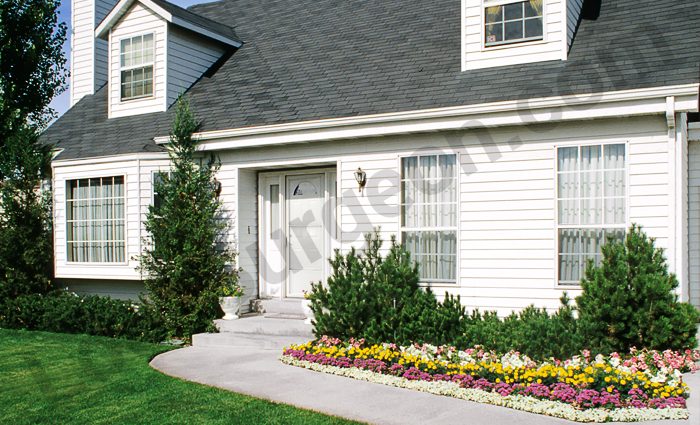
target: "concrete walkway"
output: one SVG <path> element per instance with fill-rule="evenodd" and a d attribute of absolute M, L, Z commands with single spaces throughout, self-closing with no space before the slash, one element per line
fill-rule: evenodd
<path fill-rule="evenodd" d="M 431 424 L 545 424 L 575 424 L 575 422 L 485 404 L 481 404 L 462 400 L 326 374 L 286 365 L 277 360 L 282 351 L 250 347 L 203 347 L 193 346 L 164 353 L 152 360 L 151 366 L 168 375 L 256 397 L 372 424 L 422 425 Z M 637 423 L 658 425 L 667 424 L 682 425 L 687 424 L 700 425 L 700 372 L 684 375 L 684 381 L 691 387 L 691 396 L 688 402 L 691 417 L 689 421 L 650 421 Z"/>

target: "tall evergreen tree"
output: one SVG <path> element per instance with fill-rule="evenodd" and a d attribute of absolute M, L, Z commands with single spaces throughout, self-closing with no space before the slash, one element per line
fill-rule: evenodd
<path fill-rule="evenodd" d="M 233 266 L 235 254 L 226 247 L 225 238 L 226 223 L 219 218 L 220 204 L 214 186 L 214 175 L 220 166 L 212 160 L 201 161 L 196 150 L 198 142 L 193 136 L 199 126 L 186 101 L 181 97 L 170 135 L 169 154 L 172 165 L 170 173 L 161 172 L 154 184 L 154 191 L 162 197 L 162 203 L 158 207 L 150 206 L 145 225 L 150 237 L 145 240 L 146 248 L 140 257 L 140 269 L 146 276 L 145 285 L 149 293 L 144 302 L 151 303 L 159 315 L 164 319 L 166 328 L 171 336 L 187 339 L 194 333 L 205 331 L 221 312 L 218 302 L 224 286 L 235 283 L 238 274 Z"/>
<path fill-rule="evenodd" d="M 48 106 L 53 97 L 65 90 L 64 84 L 67 76 L 66 61 L 61 49 L 66 39 L 66 25 L 57 23 L 58 0 L 5 0 L 0 3 L 0 186 L 0 294 L 0 302 L 5 297 L 13 298 L 25 293 L 46 293 L 50 288 L 50 282 L 53 275 L 53 259 L 50 193 L 38 190 L 41 181 L 50 178 L 51 147 L 39 143 L 40 132 L 55 114 Z"/>
<path fill-rule="evenodd" d="M 633 225 L 627 234 L 624 242 L 608 243 L 602 247 L 603 259 L 599 268 L 590 262 L 581 283 L 583 292 L 576 300 L 579 312 L 579 329 L 584 340 L 591 344 L 591 351 L 607 354 L 613 351 L 626 352 L 632 347 L 664 350 L 671 349 L 677 350 L 696 346 L 695 334 L 699 314 L 691 304 L 678 302 L 677 288 L 678 282 L 674 273 L 669 273 L 662 249 L 654 247 L 654 240 L 641 231 L 640 227 Z"/>
<path fill-rule="evenodd" d="M 53 260 L 51 202 L 50 192 L 38 190 L 42 179 L 50 178 L 51 147 L 39 143 L 39 134 L 34 127 L 28 125 L 12 133 L 7 139 L 4 153 L 8 176 L 0 188 L 0 274 L 0 302 L 4 299 L 13 299 L 23 294 L 48 292 L 51 288 L 51 279 L 53 275 Z"/>
<path fill-rule="evenodd" d="M 58 23 L 57 11 L 59 0 L 3 0 L 0 4 L 0 162 L 5 156 L 5 144 L 12 142 L 9 138 L 11 133 L 19 131 L 29 122 L 41 130 L 56 113 L 48 107 L 52 99 L 64 91 L 68 72 L 65 67 L 66 60 L 62 51 L 62 46 L 66 39 L 66 23 Z M 6 167 L 0 167 L 0 181 L 6 176 Z"/>

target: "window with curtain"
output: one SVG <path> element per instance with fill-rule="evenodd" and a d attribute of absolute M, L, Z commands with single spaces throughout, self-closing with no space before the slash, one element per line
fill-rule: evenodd
<path fill-rule="evenodd" d="M 626 186 L 626 175 L 627 165 L 625 144 L 610 144 L 589 146 L 561 147 L 557 149 L 558 266 L 559 270 L 559 285 L 578 285 L 590 259 L 599 264 L 602 259 L 601 246 L 610 238 L 616 241 L 623 240 L 625 232 L 628 212 Z"/>
<path fill-rule="evenodd" d="M 126 100 L 151 96 L 153 95 L 153 72 L 154 50 L 154 38 L 153 34 L 147 34 L 121 40 L 120 47 L 121 87 L 121 100 Z"/>
<path fill-rule="evenodd" d="M 516 2 L 503 5 L 487 7 L 485 8 L 484 19 L 485 46 L 487 47 L 520 42 L 540 40 L 543 38 L 543 9 L 542 0 L 528 0 L 526 1 Z"/>
<path fill-rule="evenodd" d="M 456 155 L 450 155 L 432 155 L 405 157 L 401 161 L 401 228 L 402 242 L 411 253 L 414 260 L 419 263 L 421 282 L 448 283 L 457 283 L 457 222 L 458 218 L 457 189 L 457 174 Z"/>
<path fill-rule="evenodd" d="M 126 262 L 125 243 L 125 209 L 124 176 L 111 177 L 71 180 L 67 182 L 67 258 L 69 262 Z"/>

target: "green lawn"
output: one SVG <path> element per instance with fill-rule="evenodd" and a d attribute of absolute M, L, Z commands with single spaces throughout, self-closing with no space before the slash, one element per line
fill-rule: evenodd
<path fill-rule="evenodd" d="M 193 383 L 166 376 L 148 366 L 149 359 L 168 349 L 163 346 L 88 336 L 0 330 L 0 424 L 82 424 L 331 424 L 350 424 L 354 422 Z"/>

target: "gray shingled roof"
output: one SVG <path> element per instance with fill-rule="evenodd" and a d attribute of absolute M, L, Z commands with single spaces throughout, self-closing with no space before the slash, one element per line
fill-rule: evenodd
<path fill-rule="evenodd" d="M 245 43 L 213 76 L 202 78 L 186 93 L 196 114 L 204 120 L 202 131 L 209 131 L 312 120 L 574 94 L 665 86 L 700 82 L 700 3 L 696 0 L 603 0 L 600 16 L 596 21 L 582 21 L 568 60 L 460 72 L 460 0 L 225 0 L 191 7 L 190 11 L 232 26 Z M 167 112 L 107 120 L 106 88 L 84 98 L 48 129 L 43 139 L 65 149 L 58 159 L 67 159 L 158 150 L 151 138 L 167 134 L 174 107 Z"/>
<path fill-rule="evenodd" d="M 229 39 L 242 43 L 242 41 L 231 27 L 194 13 L 183 8 L 163 0 L 150 0 L 164 9 L 174 16 L 200 27 L 221 35 Z"/>

